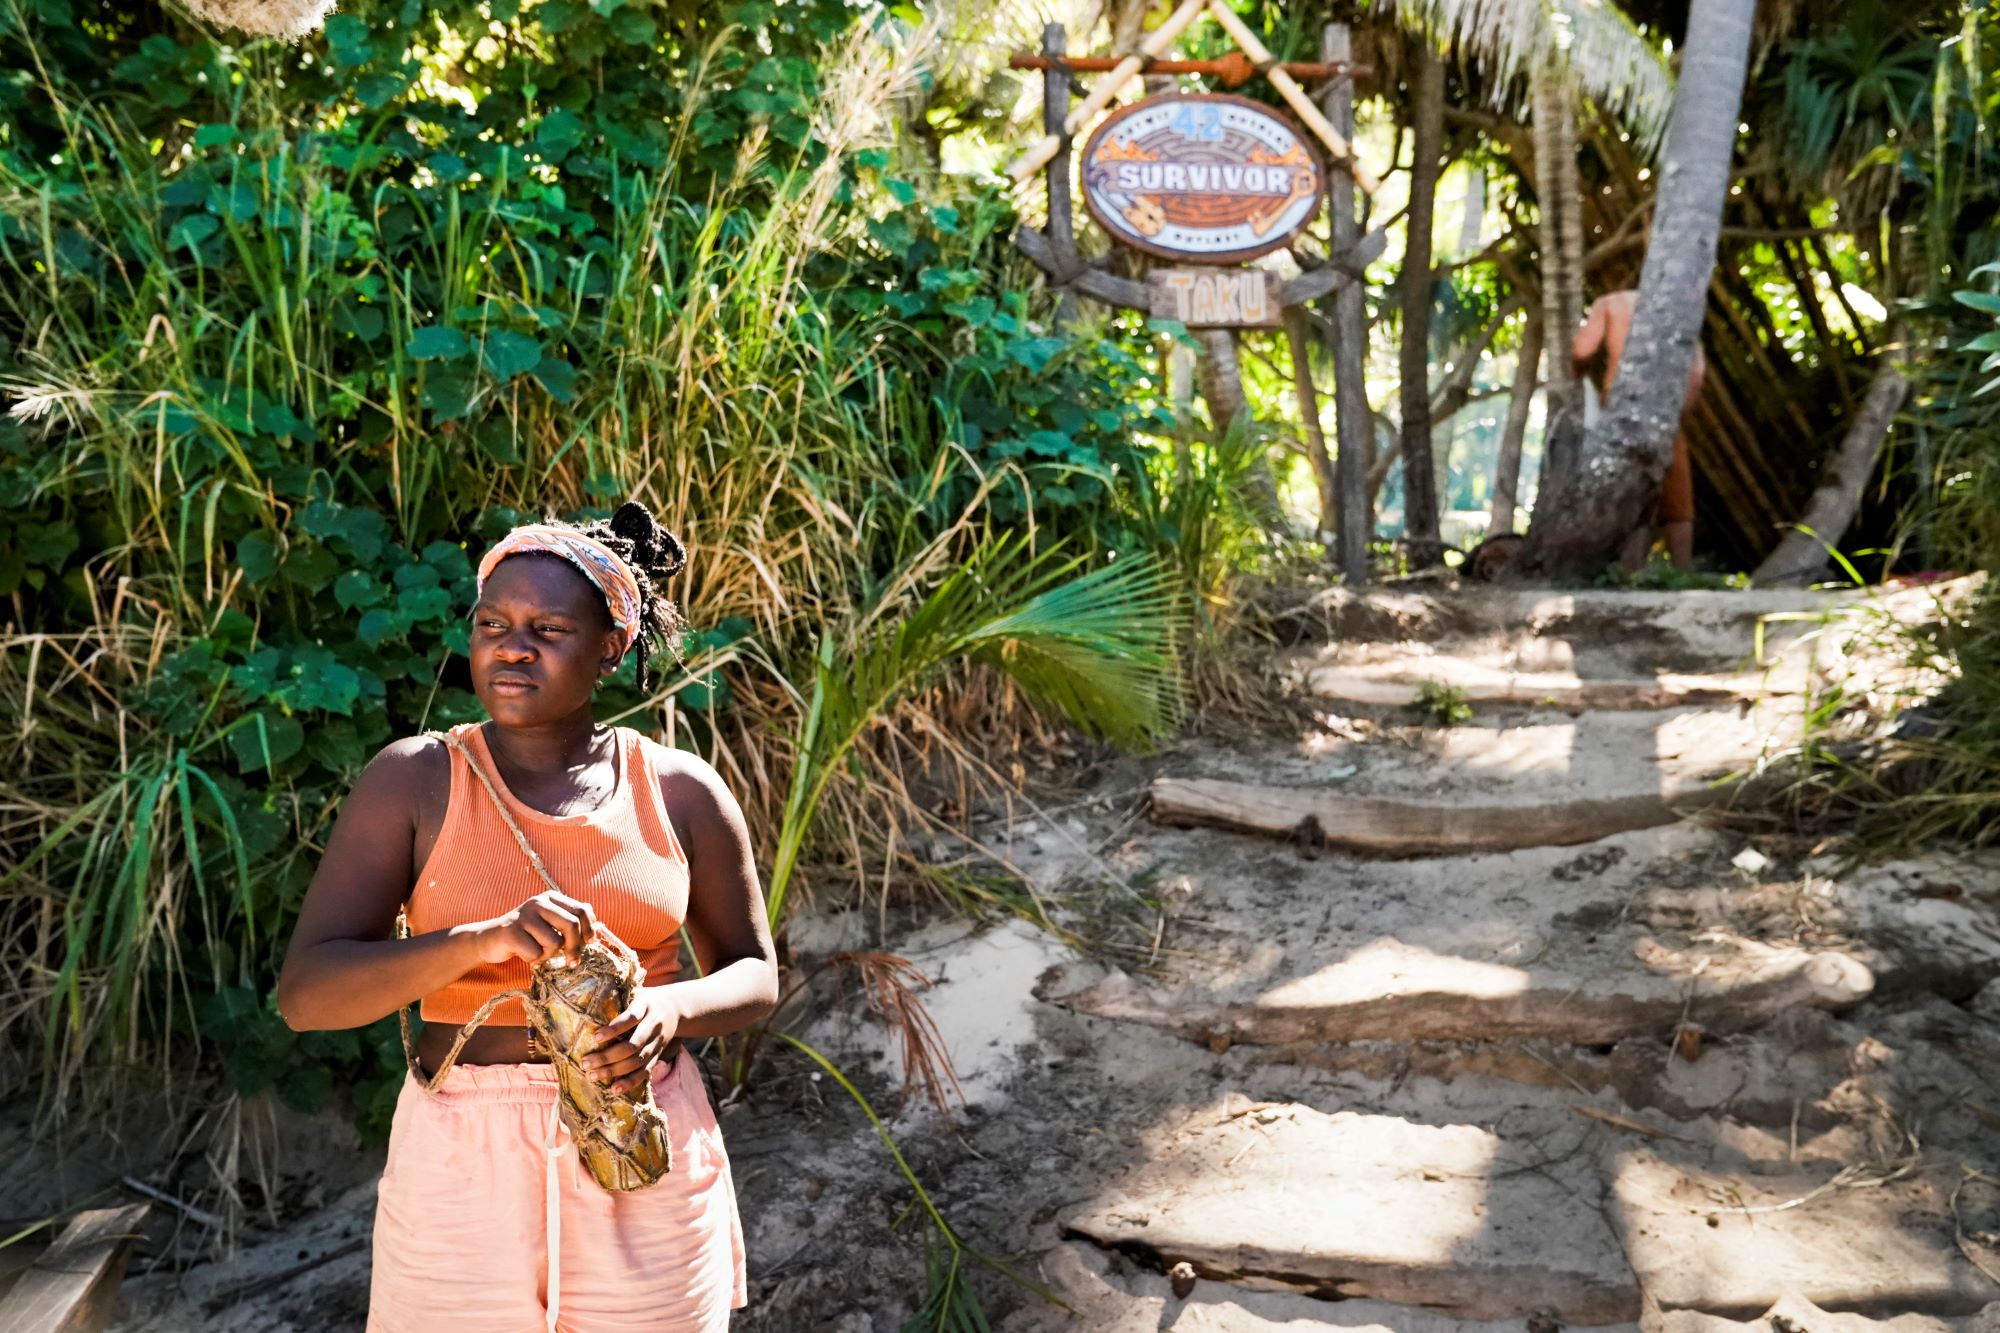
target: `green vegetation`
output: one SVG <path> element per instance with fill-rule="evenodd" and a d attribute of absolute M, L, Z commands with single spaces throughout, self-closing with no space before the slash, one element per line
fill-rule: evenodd
<path fill-rule="evenodd" d="M 393 737 L 478 716 L 462 661 L 474 560 L 485 542 L 525 515 L 598 513 L 630 493 L 652 501 L 690 546 L 684 662 L 644 698 L 625 677 L 607 692 L 605 717 L 659 729 L 722 766 L 776 854 L 773 912 L 786 910 L 818 815 L 864 846 L 909 808 L 867 728 L 945 672 L 1000 710 L 1016 688 L 1126 743 L 1144 743 L 1178 718 L 1174 640 L 1191 596 L 1163 571 L 1182 569 L 1187 540 L 1161 523 L 1186 486 L 1165 443 L 1175 421 L 1145 380 L 1136 321 L 1061 331 L 1005 245 L 1012 207 L 991 185 L 898 171 L 890 106 L 913 86 L 926 30 L 833 2 L 675 6 L 355 3 L 299 48 L 221 45 L 162 16 L 43 0 L 0 2 L 0 586 L 13 628 L 0 643 L 1 782 L 8 1088 L 38 1081 L 53 1108 L 87 1106 L 124 1076 L 219 1051 L 237 1088 L 317 1106 L 333 1086 L 356 1086 L 364 1123 L 381 1126 L 401 1067 L 390 1031 L 292 1035 L 266 999 L 279 954 L 339 798 L 370 753 Z"/>
<path fill-rule="evenodd" d="M 1456 726 L 1472 720 L 1475 715 L 1465 690 L 1434 679 L 1425 679 L 1418 682 L 1417 695 L 1409 706 L 1424 716 L 1433 724 L 1446 727 Z"/>

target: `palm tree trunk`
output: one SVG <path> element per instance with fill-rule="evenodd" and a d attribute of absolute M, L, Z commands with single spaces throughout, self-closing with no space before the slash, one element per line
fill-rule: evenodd
<path fill-rule="evenodd" d="M 1242 417 L 1247 425 L 1252 416 L 1243 386 L 1236 331 L 1228 328 L 1200 330 L 1196 335 L 1204 347 L 1197 363 L 1197 376 L 1218 440 Z M 1260 452 L 1244 482 L 1260 525 L 1275 537 L 1285 535 L 1287 526 L 1283 506 L 1267 456 Z"/>
<path fill-rule="evenodd" d="M 1531 312 L 1523 335 L 1495 466 L 1493 499 L 1489 535 L 1509 534 L 1514 530 L 1524 438 L 1542 357 L 1543 317 Z"/>
<path fill-rule="evenodd" d="M 1552 53 L 1531 68 L 1540 239 L 1544 335 L 1548 348 L 1546 419 L 1552 423 L 1569 421 L 1580 407 L 1581 384 L 1570 365 L 1569 348 L 1584 315 L 1584 256 L 1581 183 L 1577 163 L 1576 109 L 1578 93 L 1561 55 Z M 1574 467 L 1578 433 L 1573 430 L 1552 430 L 1546 433 L 1538 496 L 1554 497 Z"/>
<path fill-rule="evenodd" d="M 1419 44 L 1414 88 L 1413 153 L 1407 240 L 1401 275 L 1402 332 L 1400 366 L 1405 505 L 1405 534 L 1413 567 L 1435 564 L 1442 557 L 1438 509 L 1432 457 L 1429 370 L 1430 319 L 1433 300 L 1433 215 L 1443 147 L 1445 71 L 1442 59 L 1425 44 Z"/>
<path fill-rule="evenodd" d="M 1611 559 L 1652 503 L 1671 460 L 1703 321 L 1733 157 L 1756 0 L 1692 0 L 1679 87 L 1664 146 L 1655 214 L 1631 331 L 1607 408 L 1586 434 L 1578 466 L 1563 491 L 1560 514 L 1545 515 L 1540 503 L 1525 549 L 1508 574 L 1577 579 L 1594 574 Z M 1560 335 L 1551 335 L 1551 361 L 1562 361 Z"/>

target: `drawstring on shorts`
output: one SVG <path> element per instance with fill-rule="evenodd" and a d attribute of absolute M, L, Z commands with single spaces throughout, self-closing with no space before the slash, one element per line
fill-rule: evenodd
<path fill-rule="evenodd" d="M 562 1139 L 569 1134 L 560 1114 L 560 1098 L 550 1104 L 548 1125 L 544 1141 L 546 1168 L 545 1180 L 547 1271 L 547 1307 L 546 1326 L 549 1333 L 556 1333 L 560 1299 L 560 1182 L 557 1162 L 561 1155 Z M 571 1155 L 572 1189 L 581 1188 L 576 1176 L 578 1157 Z"/>

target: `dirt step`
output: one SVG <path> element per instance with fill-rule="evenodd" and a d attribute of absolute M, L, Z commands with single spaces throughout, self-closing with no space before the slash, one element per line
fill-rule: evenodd
<path fill-rule="evenodd" d="M 2000 1307 L 1994 1307 L 1991 1320 L 1975 1316 L 1967 1321 L 1922 1314 L 1902 1314 L 1875 1318 L 1862 1314 L 1829 1312 L 1797 1294 L 1788 1294 L 1756 1320 L 1746 1323 L 1693 1311 L 1678 1311 L 1665 1314 L 1658 1322 L 1658 1333 L 1800 1333 L 1800 1329 L 1815 1333 L 2000 1333 Z"/>
<path fill-rule="evenodd" d="M 1973 1315 L 2000 1298 L 2000 1286 L 1971 1261 L 1975 1255 L 1991 1270 L 2000 1272 L 2000 1253 L 1972 1241 L 1962 1253 L 1953 1222 L 1951 1192 L 1964 1178 L 1953 1163 L 1925 1163 L 1912 1143 L 1907 1158 L 1852 1164 L 1838 1172 L 1774 1171 L 1753 1175 L 1692 1142 L 1615 1145 L 1604 1157 L 1612 1198 L 1611 1214 L 1627 1256 L 1649 1296 L 1665 1310 L 1694 1310 L 1741 1319 L 1753 1318 L 1791 1293 L 1828 1310 L 1872 1314 Z M 1993 1227 L 2000 1212 L 2000 1190 L 1974 1182 L 1958 1203 L 1968 1233 Z"/>
<path fill-rule="evenodd" d="M 1654 794 L 1515 805 L 1474 805 L 1449 801 L 1415 801 L 1356 796 L 1320 789 L 1281 787 L 1216 780 L 1163 777 L 1155 780 L 1149 790 L 1149 812 L 1158 823 L 1184 827 L 1211 827 L 1290 838 L 1388 857 L 1492 852 L 1593 842 L 1618 833 L 1668 825 L 1680 817 L 1670 800 Z M 1695 804 L 1708 792 L 1696 787 L 1681 794 L 1681 804 Z"/>
<path fill-rule="evenodd" d="M 1458 726 L 1429 726 L 1414 712 L 1367 722 L 1332 716 L 1288 746 L 1265 736 L 1185 741 L 1161 759 L 1160 768 L 1175 777 L 1327 789 L 1344 795 L 1505 806 L 1555 803 L 1569 800 L 1700 794 L 1721 779 L 1753 769 L 1760 757 L 1798 742 L 1800 709 L 1768 701 L 1753 707 L 1680 708 L 1655 711 L 1587 711 L 1572 715 L 1480 716 Z"/>
<path fill-rule="evenodd" d="M 1796 927 L 1771 914 L 1754 918 L 1762 938 L 1733 929 L 1724 900 L 1665 914 L 1657 927 L 1632 915 L 1648 892 L 1678 892 L 1732 878 L 1725 843 L 1686 824 L 1619 835 L 1579 849 L 1537 848 L 1487 856 L 1389 862 L 1317 858 L 1205 831 L 1158 834 L 1159 869 L 1183 905 L 1162 941 L 1172 962 L 1170 974 L 1149 982 L 1079 966 L 1055 970 L 1040 994 L 1084 1013 L 1156 1025 L 1215 1046 L 1231 1043 L 1543 1039 L 1580 1045 L 1606 1045 L 1634 1036 L 1666 1036 L 1683 1020 L 1720 1033 L 1754 1026 L 1797 1006 L 1841 1009 L 1867 997 L 1874 983 L 1869 968 L 1841 946 L 1795 941 Z"/>
<path fill-rule="evenodd" d="M 1543 1161 L 1514 1143 L 1475 1125 L 1425 1126 L 1392 1117 L 1319 1112 L 1298 1104 L 1258 1104 L 1226 1097 L 1191 1118 L 1159 1155 L 1064 1219 L 1064 1230 L 1103 1247 L 1141 1256 L 1162 1272 L 1184 1261 L 1201 1277 L 1336 1300 L 1386 1300 L 1464 1319 L 1514 1319 L 1547 1310 L 1565 1324 L 1606 1325 L 1636 1321 L 1641 1305 L 1638 1285 L 1600 1209 L 1602 1189 L 1588 1160 Z"/>
<path fill-rule="evenodd" d="M 1898 590 L 1835 593 L 1785 590 L 1649 592 L 1587 590 L 1564 593 L 1471 586 L 1431 591 L 1331 589 L 1299 615 L 1300 627 L 1365 654 L 1371 645 L 1431 644 L 1451 647 L 1518 670 L 1574 670 L 1586 675 L 1653 675 L 1663 672 L 1728 672 L 1737 670 L 1762 646 L 1768 655 L 1780 655 L 1811 637 L 1814 648 L 1870 635 L 1871 627 L 1887 621 L 1918 622 L 1930 618 L 1940 604 L 1956 605 L 1976 591 L 1985 576 L 1975 576 Z"/>

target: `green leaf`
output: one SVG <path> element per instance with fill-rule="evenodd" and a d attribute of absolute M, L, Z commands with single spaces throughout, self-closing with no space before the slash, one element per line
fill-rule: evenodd
<path fill-rule="evenodd" d="M 334 586 L 335 598 L 342 608 L 350 610 L 360 607 L 364 608 L 376 605 L 388 595 L 388 591 L 379 581 L 369 574 L 359 570 L 349 570 L 338 579 Z"/>
<path fill-rule="evenodd" d="M 621 8 L 610 18 L 609 25 L 613 33 L 622 41 L 629 45 L 650 45 L 657 35 L 658 29 L 655 21 L 640 10 L 629 8 Z"/>
<path fill-rule="evenodd" d="M 254 584 L 266 581 L 276 572 L 281 552 L 276 542 L 266 534 L 254 531 L 237 542 L 236 555 L 237 564 L 244 570 L 246 578 Z"/>
<path fill-rule="evenodd" d="M 466 355 L 470 346 L 464 334 L 456 328 L 440 325 L 431 325 L 415 330 L 408 345 L 409 354 L 417 360 L 455 359 Z"/>
<path fill-rule="evenodd" d="M 241 771 L 247 774 L 269 769 L 298 753 L 304 744 L 304 729 L 299 721 L 274 710 L 260 710 L 228 733 L 229 744 Z"/>
<path fill-rule="evenodd" d="M 452 595 L 443 587 L 405 588 L 398 594 L 397 605 L 401 618 L 411 625 L 440 620 L 450 615 L 453 607 Z"/>
<path fill-rule="evenodd" d="M 2000 294 L 1972 290 L 1953 292 L 1953 299 L 1965 306 L 1990 314 L 2000 314 Z"/>
<path fill-rule="evenodd" d="M 481 350 L 481 359 L 489 373 L 503 383 L 536 367 L 543 358 L 543 349 L 539 341 L 526 335 L 506 330 L 488 333 Z"/>
<path fill-rule="evenodd" d="M 361 692 L 361 678 L 354 669 L 334 659 L 328 650 L 321 648 L 293 667 L 293 679 L 279 688 L 275 696 L 295 711 L 322 710 L 344 715 L 349 715 Z"/>
<path fill-rule="evenodd" d="M 550 160 L 558 160 L 566 156 L 583 138 L 586 132 L 585 123 L 576 113 L 566 108 L 557 108 L 544 116 L 535 136 L 535 143 Z"/>
<path fill-rule="evenodd" d="M 316 544 L 293 546 L 283 562 L 282 573 L 287 580 L 315 593 L 327 588 L 339 574 L 342 566 L 334 554 L 323 546 Z"/>
<path fill-rule="evenodd" d="M 547 0 L 535 10 L 535 16 L 545 34 L 558 35 L 575 25 L 588 11 L 585 6 L 568 0 Z"/>
<path fill-rule="evenodd" d="M 534 377 L 551 396 L 559 402 L 567 403 L 575 399 L 577 373 L 576 368 L 565 360 L 551 354 L 543 356 L 533 371 Z"/>
<path fill-rule="evenodd" d="M 357 637 L 370 648 L 378 648 L 392 638 L 400 638 L 407 630 L 407 625 L 401 625 L 390 611 L 378 608 L 365 612 L 357 623 L 356 630 Z"/>
<path fill-rule="evenodd" d="M 171 248 L 185 247 L 192 250 L 219 230 L 221 224 L 217 217 L 204 213 L 196 213 L 183 218 L 169 233 L 168 243 Z"/>
<path fill-rule="evenodd" d="M 451 420 L 465 415 L 477 390 L 475 379 L 469 370 L 453 367 L 442 367 L 427 374 L 419 400 L 442 420 Z"/>
<path fill-rule="evenodd" d="M 211 123 L 199 127 L 193 137 L 195 146 L 206 149 L 231 144 L 238 138 L 236 127 L 225 123 Z"/>

